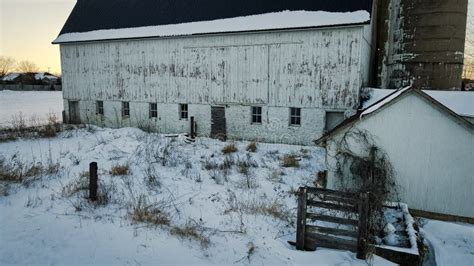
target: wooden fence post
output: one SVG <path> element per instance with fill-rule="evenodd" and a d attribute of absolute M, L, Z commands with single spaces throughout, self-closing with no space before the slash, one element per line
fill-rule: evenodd
<path fill-rule="evenodd" d="M 296 246 L 297 250 L 305 250 L 305 239 L 306 231 L 305 233 L 306 226 L 306 222 L 307 200 L 307 189 L 303 187 L 300 187 L 298 193 L 298 204 L 297 221 L 297 225 Z"/>
<path fill-rule="evenodd" d="M 195 120 L 194 116 L 191 116 L 190 121 L 190 130 L 191 128 L 190 135 L 191 139 L 195 139 L 195 133 L 196 135 L 195 128 Z"/>
<path fill-rule="evenodd" d="M 359 216 L 358 229 L 357 252 L 357 258 L 365 260 L 367 257 L 368 245 L 369 238 L 368 240 L 369 210 L 369 193 L 365 192 L 366 193 L 360 193 L 360 198 L 358 206 Z"/>
<path fill-rule="evenodd" d="M 90 175 L 89 184 L 89 197 L 91 201 L 97 201 L 98 179 L 97 169 L 98 170 L 97 162 L 92 162 L 91 164 L 90 162 L 90 167 L 89 171 Z"/>

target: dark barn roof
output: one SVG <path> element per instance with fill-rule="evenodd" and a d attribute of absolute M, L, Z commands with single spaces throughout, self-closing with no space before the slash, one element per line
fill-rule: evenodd
<path fill-rule="evenodd" d="M 60 34 L 94 31 L 96 30 L 130 28 L 148 26 L 154 26 L 220 19 L 261 14 L 288 10 L 293 11 L 303 10 L 310 11 L 345 12 L 351 12 L 361 10 L 365 10 L 371 13 L 372 5 L 372 0 L 240 0 L 236 1 L 216 0 L 78 0 L 73 10 L 65 24 Z"/>

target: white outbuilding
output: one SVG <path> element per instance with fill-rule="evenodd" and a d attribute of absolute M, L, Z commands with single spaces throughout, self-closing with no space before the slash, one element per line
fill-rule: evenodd
<path fill-rule="evenodd" d="M 376 146 L 384 150 L 390 160 L 394 170 L 399 199 L 408 204 L 411 209 L 433 215 L 444 214 L 463 218 L 474 219 L 474 125 L 466 119 L 474 116 L 474 92 L 431 92 L 405 88 L 390 93 L 370 104 L 319 139 L 317 143 L 327 148 L 327 157 L 328 175 L 327 186 L 331 188 L 338 188 L 340 174 L 336 173 L 336 169 L 340 169 L 336 156 L 338 144 L 348 132 L 362 131 L 370 134 Z M 361 153 L 360 148 L 354 143 L 354 153 Z M 350 170 L 345 169 L 344 176 L 351 175 Z M 375 94 L 385 94 L 383 90 L 378 90 Z M 464 99 L 452 100 L 460 97 Z"/>

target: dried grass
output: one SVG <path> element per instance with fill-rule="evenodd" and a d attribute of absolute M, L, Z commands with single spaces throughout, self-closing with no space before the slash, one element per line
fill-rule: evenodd
<path fill-rule="evenodd" d="M 130 215 L 130 217 L 133 223 L 143 223 L 156 226 L 161 225 L 170 225 L 170 220 L 167 213 L 163 212 L 160 208 L 152 206 L 146 206 L 140 205 L 135 207 Z"/>
<path fill-rule="evenodd" d="M 127 165 L 116 165 L 111 168 L 110 173 L 113 176 L 121 176 L 128 175 L 129 173 L 129 166 Z"/>
<path fill-rule="evenodd" d="M 254 142 L 253 142 L 249 144 L 248 145 L 246 149 L 247 151 L 255 153 L 257 150 L 257 144 Z"/>
<path fill-rule="evenodd" d="M 194 225 L 188 222 L 187 222 L 185 226 L 183 227 L 174 226 L 170 231 L 171 234 L 177 236 L 181 238 L 194 240 L 199 242 L 203 248 L 208 248 L 210 244 L 210 239 L 206 236 L 203 234 L 203 230 L 201 230 L 200 226 Z"/>
<path fill-rule="evenodd" d="M 300 166 L 299 161 L 296 155 L 290 154 L 286 154 L 288 155 L 285 155 L 282 161 L 282 164 L 281 164 L 283 167 L 290 168 L 290 167 L 297 168 Z"/>
<path fill-rule="evenodd" d="M 238 151 L 238 150 L 237 146 L 233 143 L 231 144 L 229 144 L 225 146 L 222 150 L 223 153 L 226 154 L 234 153 Z"/>

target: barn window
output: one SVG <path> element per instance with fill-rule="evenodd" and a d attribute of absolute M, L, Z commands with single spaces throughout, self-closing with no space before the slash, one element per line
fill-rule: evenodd
<path fill-rule="evenodd" d="M 122 116 L 124 117 L 128 117 L 130 114 L 130 107 L 129 102 L 122 102 Z"/>
<path fill-rule="evenodd" d="M 344 112 L 338 112 L 330 111 L 326 113 L 325 130 L 328 131 L 333 129 L 338 125 L 344 120 Z"/>
<path fill-rule="evenodd" d="M 301 125 L 301 108 L 290 108 L 290 125 L 293 126 L 297 126 Z"/>
<path fill-rule="evenodd" d="M 261 124 L 262 122 L 262 107 L 252 107 L 252 123 L 255 124 Z"/>
<path fill-rule="evenodd" d="M 96 108 L 96 113 L 99 115 L 104 115 L 104 110 L 103 101 L 97 101 Z"/>
<path fill-rule="evenodd" d="M 149 117 L 152 118 L 156 118 L 158 114 L 157 109 L 157 103 L 150 103 L 149 108 Z"/>
<path fill-rule="evenodd" d="M 180 119 L 188 119 L 188 104 L 180 104 Z"/>

